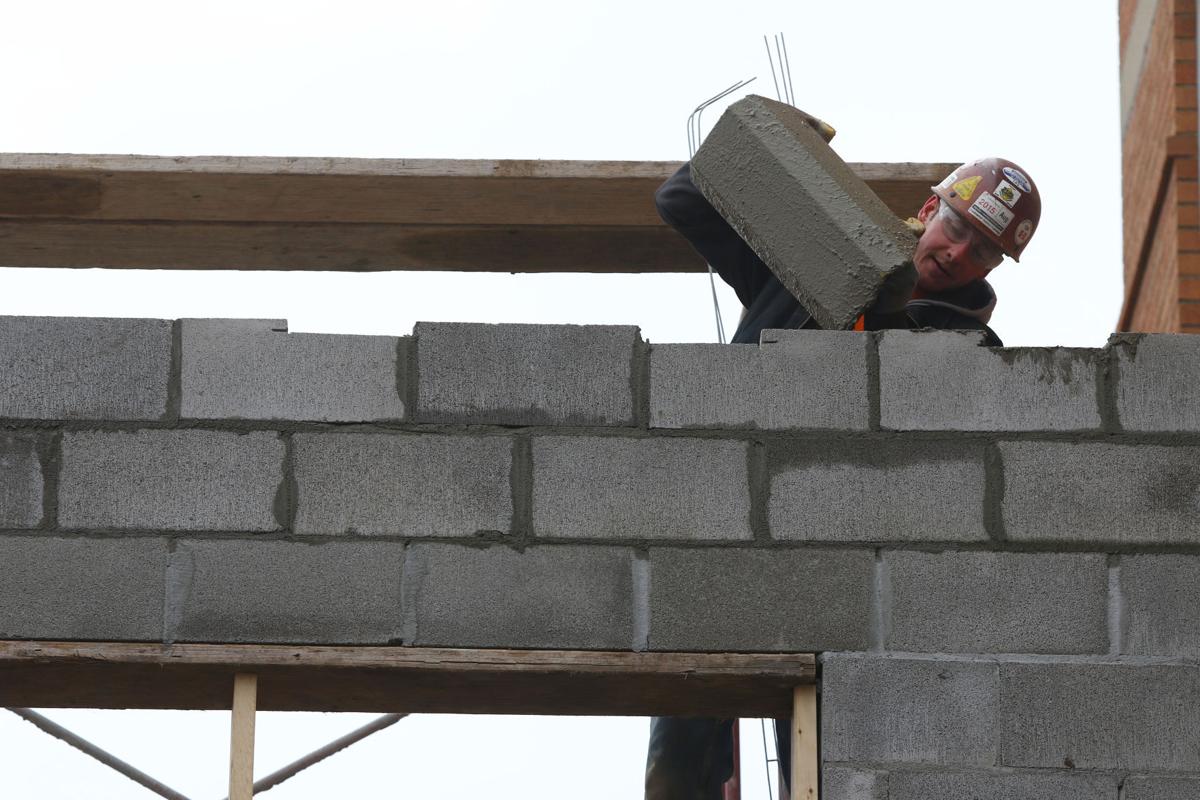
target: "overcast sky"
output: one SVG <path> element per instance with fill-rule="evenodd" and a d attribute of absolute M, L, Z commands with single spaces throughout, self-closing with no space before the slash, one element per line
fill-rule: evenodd
<path fill-rule="evenodd" d="M 839 129 L 833 146 L 846 161 L 949 162 L 999 154 L 1020 163 L 1040 184 L 1043 220 L 1020 265 L 1008 263 L 992 275 L 1000 301 L 992 324 L 1008 345 L 1103 345 L 1122 303 L 1117 10 L 1115 0 L 1009 0 L 1005 3 L 928 0 L 911 4 L 885 0 L 592 3 L 444 0 L 440 3 L 298 2 L 6 2 L 0 64 L 5 81 L 0 152 L 373 157 L 681 160 L 687 157 L 686 118 L 698 102 L 741 78 L 758 77 L 748 90 L 774 97 L 762 34 L 786 33 L 797 104 Z M 0 314 L 287 318 L 292 330 L 406 335 L 417 319 L 638 324 L 651 342 L 716 340 L 706 276 L 646 276 L 155 272 L 0 268 Z M 338 796 L 450 798 L 492 796 L 607 798 L 639 795 L 646 721 L 411 718 L 266 795 L 285 799 Z M 227 714 L 205 713 L 51 712 L 192 797 L 220 797 L 226 788 Z M 7 793 L 14 796 L 118 798 L 152 796 L 11 717 L 0 714 L 0 742 Z M 259 715 L 259 775 L 369 719 L 355 715 Z M 745 797 L 764 798 L 760 753 L 746 769 L 751 782 Z M 736 300 L 723 291 L 726 319 L 736 319 Z"/>

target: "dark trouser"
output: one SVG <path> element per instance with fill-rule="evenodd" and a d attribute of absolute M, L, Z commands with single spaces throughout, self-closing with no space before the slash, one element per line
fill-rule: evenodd
<path fill-rule="evenodd" d="M 652 719 L 646 766 L 645 800 L 722 800 L 722 786 L 733 774 L 733 720 L 710 718 L 656 717 Z M 777 749 L 783 776 L 790 776 L 790 720 L 777 720 L 775 725 Z"/>

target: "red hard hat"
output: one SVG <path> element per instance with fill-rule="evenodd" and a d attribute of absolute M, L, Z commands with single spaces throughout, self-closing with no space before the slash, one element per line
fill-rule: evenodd
<path fill-rule="evenodd" d="M 987 158 L 963 164 L 932 189 L 934 193 L 967 220 L 1005 253 L 1016 261 L 1035 232 L 1040 218 L 1041 204 L 1038 189 L 1028 174 L 1013 162 L 1000 158 Z"/>

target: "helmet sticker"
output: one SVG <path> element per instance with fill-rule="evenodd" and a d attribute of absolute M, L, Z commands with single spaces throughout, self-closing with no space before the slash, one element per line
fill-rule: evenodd
<path fill-rule="evenodd" d="M 952 189 L 956 193 L 965 201 L 969 201 L 973 195 L 982 178 L 977 175 L 959 181 L 953 185 Z"/>
<path fill-rule="evenodd" d="M 1001 181 L 995 191 L 996 197 L 1006 204 L 1009 208 L 1015 208 L 1016 203 L 1020 200 L 1022 193 L 1006 181 Z"/>
<path fill-rule="evenodd" d="M 1013 219 L 1012 211 L 1000 203 L 989 192 L 985 192 L 967 209 L 971 215 L 982 222 L 984 226 L 998 236 L 1005 231 Z"/>
<path fill-rule="evenodd" d="M 1015 232 L 1015 240 L 1017 245 L 1021 246 L 1025 244 L 1031 236 L 1034 229 L 1033 222 L 1029 219 L 1025 219 L 1020 223 Z"/>
<path fill-rule="evenodd" d="M 1032 187 L 1028 178 L 1020 171 L 1011 167 L 1004 167 L 1002 171 L 1005 177 L 1023 192 L 1032 192 Z"/>
<path fill-rule="evenodd" d="M 948 189 L 952 184 L 958 180 L 958 172 L 954 171 L 935 187 L 939 189 Z"/>

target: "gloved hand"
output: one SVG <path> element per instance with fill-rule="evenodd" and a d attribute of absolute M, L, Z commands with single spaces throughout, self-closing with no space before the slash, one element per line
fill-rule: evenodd
<path fill-rule="evenodd" d="M 918 274 L 914 265 L 909 261 L 889 275 L 880 288 L 875 303 L 868 309 L 871 313 L 881 316 L 889 316 L 902 313 L 911 298 L 917 282 Z"/>

